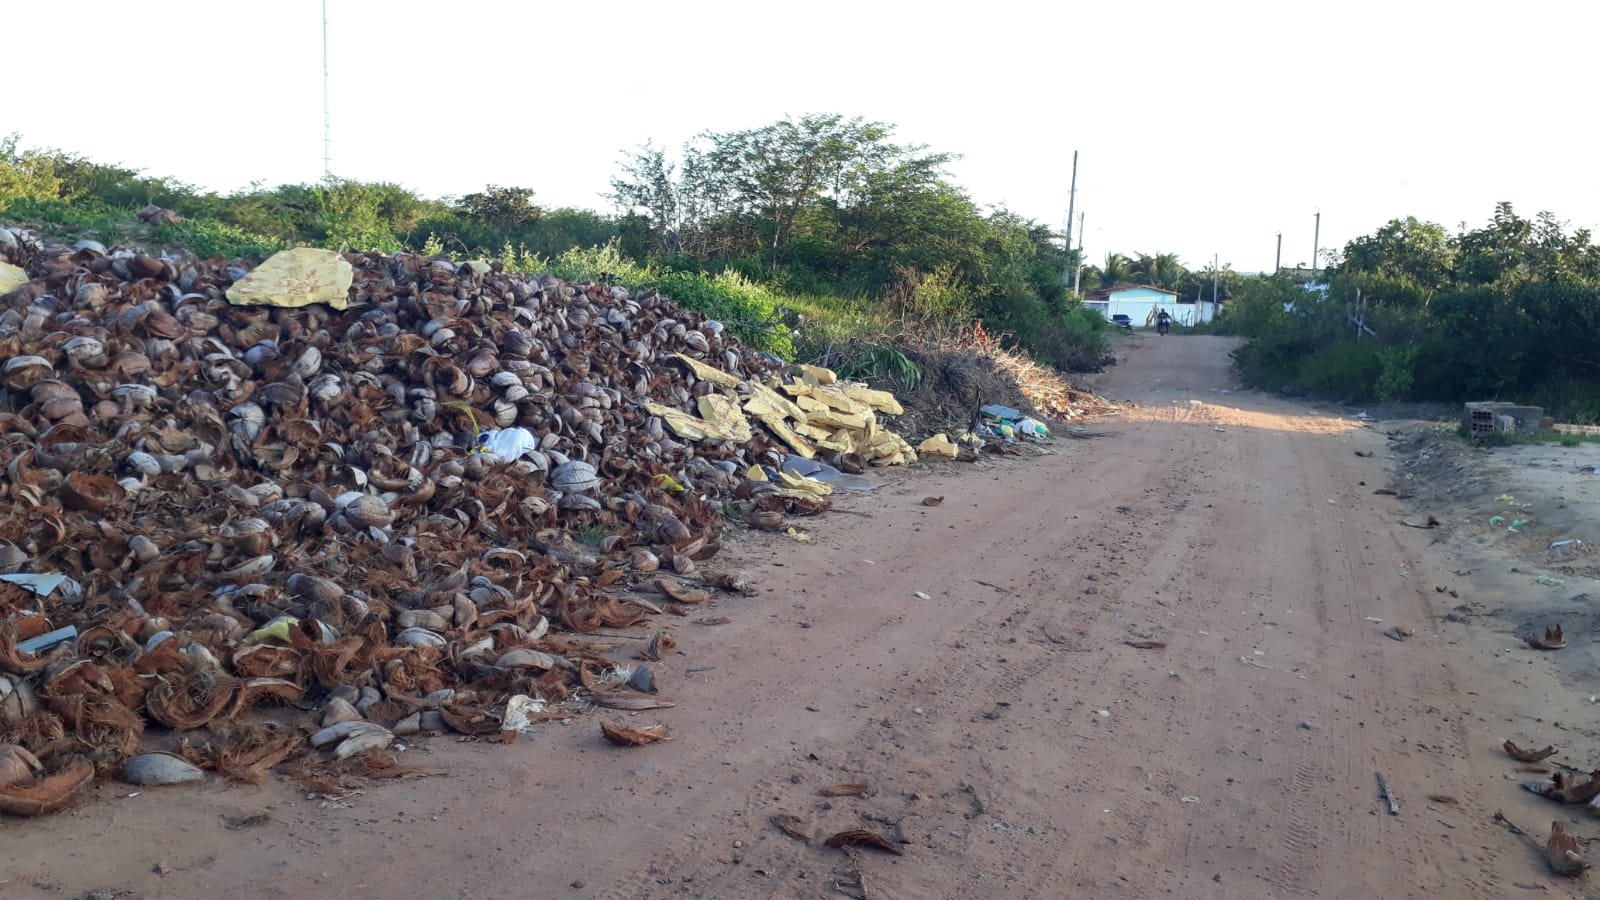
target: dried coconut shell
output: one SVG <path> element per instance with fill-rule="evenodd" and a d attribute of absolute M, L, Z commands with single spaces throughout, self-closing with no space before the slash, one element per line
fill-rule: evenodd
<path fill-rule="evenodd" d="M 80 757 L 75 759 L 59 772 L 30 782 L 16 783 L 0 789 L 0 813 L 22 816 L 37 816 L 56 812 L 70 804 L 79 790 L 94 778 L 95 766 L 88 760 Z"/>
<path fill-rule="evenodd" d="M 602 722 L 600 726 L 604 739 L 621 746 L 639 746 L 670 739 L 668 728 L 663 724 L 657 724 L 638 726 Z"/>

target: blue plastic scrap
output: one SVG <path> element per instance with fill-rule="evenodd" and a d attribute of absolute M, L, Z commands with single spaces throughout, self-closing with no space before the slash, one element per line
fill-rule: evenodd
<path fill-rule="evenodd" d="M 1000 405 L 987 405 L 980 408 L 979 412 L 986 417 L 1003 419 L 1015 421 L 1024 417 L 1023 413 L 1016 409 Z"/>

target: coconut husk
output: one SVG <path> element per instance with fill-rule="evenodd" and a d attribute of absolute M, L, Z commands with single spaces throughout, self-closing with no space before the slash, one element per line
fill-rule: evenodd
<path fill-rule="evenodd" d="M 90 760 L 80 758 L 72 761 L 60 771 L 27 783 L 13 784 L 0 789 L 0 813 L 21 816 L 37 816 L 56 812 L 70 804 L 80 790 L 93 779 L 96 769 Z"/>
<path fill-rule="evenodd" d="M 612 743 L 623 746 L 639 746 L 670 739 L 668 728 L 663 724 L 656 724 L 639 726 L 602 722 L 600 727 L 604 738 Z"/>
<path fill-rule="evenodd" d="M 145 707 L 151 717 L 161 724 L 178 731 L 200 728 L 227 710 L 233 701 L 238 685 L 236 680 L 225 676 L 210 675 L 202 677 L 165 677 L 146 694 Z"/>

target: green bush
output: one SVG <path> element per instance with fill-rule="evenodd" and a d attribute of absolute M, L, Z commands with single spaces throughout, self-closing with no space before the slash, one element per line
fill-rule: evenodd
<path fill-rule="evenodd" d="M 191 220 L 177 226 L 159 225 L 152 229 L 153 241 L 177 249 L 185 249 L 202 258 L 222 257 L 228 260 L 245 257 L 263 257 L 287 248 L 289 245 L 271 238 L 247 232 L 234 226 L 215 221 Z"/>

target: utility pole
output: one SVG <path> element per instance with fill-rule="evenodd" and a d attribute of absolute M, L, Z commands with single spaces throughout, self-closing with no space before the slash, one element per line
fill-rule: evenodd
<path fill-rule="evenodd" d="M 1072 260 L 1072 222 L 1075 206 L 1076 175 L 1078 156 L 1078 151 L 1074 150 L 1073 163 L 1069 196 L 1069 206 L 1067 218 L 1067 229 L 1065 246 L 1067 251 L 1067 266 L 1070 271 Z M 1063 272 L 1063 281 L 1067 280 L 1068 271 Z"/>
<path fill-rule="evenodd" d="M 1314 247 L 1312 262 L 1312 281 L 1314 284 L 1318 267 L 1318 254 L 1320 250 L 1320 208 L 1315 214 Z"/>
<path fill-rule="evenodd" d="M 1080 294 L 1081 274 L 1083 267 L 1083 250 L 1084 228 L 1083 224 L 1086 213 L 1079 212 L 1077 264 L 1074 269 L 1073 290 L 1074 294 Z"/>
<path fill-rule="evenodd" d="M 1277 232 L 1277 246 L 1274 275 L 1278 274 L 1281 270 L 1281 258 L 1282 234 L 1281 230 Z"/>
<path fill-rule="evenodd" d="M 1213 314 L 1217 311 L 1218 298 L 1219 270 L 1219 254 L 1214 254 L 1213 279 Z"/>
<path fill-rule="evenodd" d="M 331 125 L 329 81 L 328 31 L 327 0 L 322 0 L 323 83 L 324 131 L 323 143 L 324 147 L 323 161 L 325 179 L 331 178 Z"/>

